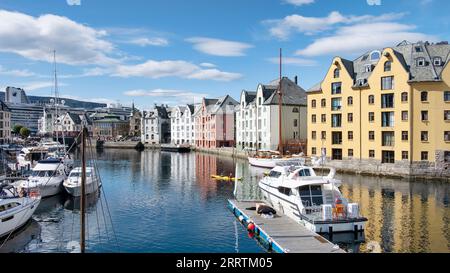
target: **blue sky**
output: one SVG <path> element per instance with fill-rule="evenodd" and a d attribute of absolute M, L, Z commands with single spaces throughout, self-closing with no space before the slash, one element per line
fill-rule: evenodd
<path fill-rule="evenodd" d="M 0 87 L 13 86 L 25 88 L 29 95 L 50 95 L 52 91 L 52 51 L 56 49 L 61 96 L 101 102 L 120 102 L 128 106 L 133 100 L 139 108 L 151 108 L 154 103 L 177 104 L 199 102 L 202 96 L 215 97 L 229 94 L 238 99 L 242 89 L 254 90 L 258 83 L 267 83 L 278 77 L 278 49 L 283 48 L 284 61 L 283 74 L 291 78 L 298 74 L 300 86 L 307 89 L 321 80 L 333 56 L 339 55 L 350 60 L 371 49 L 393 46 L 405 39 L 412 41 L 423 40 L 436 41 L 449 40 L 450 28 L 447 14 L 450 3 L 446 0 L 242 0 L 213 1 L 207 0 L 167 0 L 163 1 L 135 0 L 124 1 L 106 0 L 42 0 L 38 1 L 0 0 Z"/>

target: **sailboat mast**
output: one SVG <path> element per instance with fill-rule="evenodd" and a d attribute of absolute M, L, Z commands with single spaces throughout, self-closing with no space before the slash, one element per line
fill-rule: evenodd
<path fill-rule="evenodd" d="M 82 132 L 81 137 L 82 135 L 82 142 L 81 157 L 82 165 L 81 186 L 80 211 L 81 221 L 81 226 L 80 243 L 81 253 L 85 253 L 85 199 L 86 201 L 85 196 L 86 189 L 85 191 L 86 177 L 86 151 L 85 153 L 86 147 L 86 128 L 83 124 Z"/>
<path fill-rule="evenodd" d="M 54 117 L 55 115 L 55 121 L 53 125 L 53 131 L 56 132 L 56 140 L 59 141 L 58 138 L 57 123 L 58 125 L 58 106 L 57 108 L 58 102 L 58 88 L 57 77 L 56 58 L 56 50 L 53 51 L 54 67 L 54 96 L 55 112 Z"/>
<path fill-rule="evenodd" d="M 280 47 L 280 62 L 279 73 L 280 71 L 279 80 L 279 88 L 278 92 L 279 98 L 279 151 L 282 156 L 284 154 L 283 149 L 282 130 L 282 50 Z"/>

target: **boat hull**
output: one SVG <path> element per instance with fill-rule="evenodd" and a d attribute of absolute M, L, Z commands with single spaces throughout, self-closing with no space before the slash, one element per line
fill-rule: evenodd
<path fill-rule="evenodd" d="M 277 164 L 290 162 L 294 165 L 299 164 L 299 163 L 303 164 L 304 162 L 302 158 L 294 158 L 296 157 L 288 158 L 262 158 L 248 157 L 249 163 L 251 165 L 257 167 L 263 168 L 267 168 L 271 169 L 277 166 Z"/>
<path fill-rule="evenodd" d="M 81 195 L 81 187 L 80 185 L 74 186 L 71 185 L 71 186 L 65 184 L 64 187 L 67 193 L 75 197 L 80 197 Z M 90 194 L 95 192 L 97 191 L 99 187 L 98 183 L 94 182 L 95 183 L 90 183 L 86 184 L 86 190 L 85 188 L 86 194 Z"/>
<path fill-rule="evenodd" d="M 37 208 L 42 198 L 38 197 L 38 198 L 31 199 L 28 203 L 21 208 L 12 212 L 8 214 L 1 215 L 0 224 L 0 238 L 7 236 L 13 231 L 18 229 L 28 222 L 34 212 Z"/>
<path fill-rule="evenodd" d="M 25 182 L 21 184 L 21 187 L 29 191 L 33 190 L 38 189 L 40 194 L 43 198 L 52 196 L 57 195 L 62 192 L 62 186 L 63 180 L 55 180 L 51 179 L 48 183 L 29 183 Z"/>

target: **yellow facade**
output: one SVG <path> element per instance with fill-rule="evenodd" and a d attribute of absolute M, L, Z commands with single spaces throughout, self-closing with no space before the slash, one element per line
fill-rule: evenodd
<path fill-rule="evenodd" d="M 450 130 L 450 121 L 444 120 L 444 110 L 450 110 L 450 101 L 444 101 L 444 91 L 450 91 L 450 65 L 445 64 L 441 76 L 441 80 L 432 82 L 416 82 L 410 81 L 410 75 L 402 62 L 392 48 L 387 48 L 379 53 L 379 59 L 371 69 L 367 82 L 359 87 L 355 87 L 355 81 L 345 62 L 350 62 L 336 56 L 319 88 L 308 91 L 308 154 L 320 156 L 324 147 L 327 158 L 342 160 L 366 160 L 382 163 L 392 163 L 435 162 L 437 152 L 448 155 L 450 148 L 450 142 L 444 139 L 445 132 Z M 393 77 L 393 87 L 382 90 L 382 77 Z M 332 94 L 332 83 L 341 83 L 341 94 Z M 340 115 L 342 123 L 337 127 L 333 127 L 332 115 Z M 341 98 L 341 107 L 333 107 L 332 99 Z M 427 91 L 427 100 L 423 102 L 421 96 L 422 91 Z M 348 104 L 348 97 L 352 97 L 353 105 Z M 326 100 L 326 107 L 321 106 L 321 100 Z M 390 69 L 385 69 L 386 62 L 390 62 Z M 326 139 L 321 139 L 322 132 L 326 132 Z M 348 114 L 352 114 L 352 121 L 348 121 Z M 422 140 L 422 132 L 429 137 Z M 326 115 L 326 121 L 322 122 L 322 115 Z M 342 142 L 339 141 L 339 133 L 342 133 Z M 349 139 L 349 132 L 353 134 L 353 139 Z M 391 101 L 393 97 L 393 104 L 382 102 Z M 371 122 L 368 115 L 374 118 Z M 333 142 L 333 131 L 336 135 Z M 423 114 L 427 120 L 422 120 Z"/>

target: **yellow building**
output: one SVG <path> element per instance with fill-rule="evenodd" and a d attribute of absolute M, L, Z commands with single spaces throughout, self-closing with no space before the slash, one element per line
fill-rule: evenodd
<path fill-rule="evenodd" d="M 450 45 L 445 42 L 434 44 L 426 42 L 411 43 L 404 41 L 395 47 L 371 51 L 352 61 L 338 57 L 334 58 L 323 81 L 308 90 L 308 151 L 310 155 L 326 155 L 329 164 L 344 169 L 356 169 L 363 172 L 386 173 L 402 175 L 450 176 L 450 64 Z"/>

